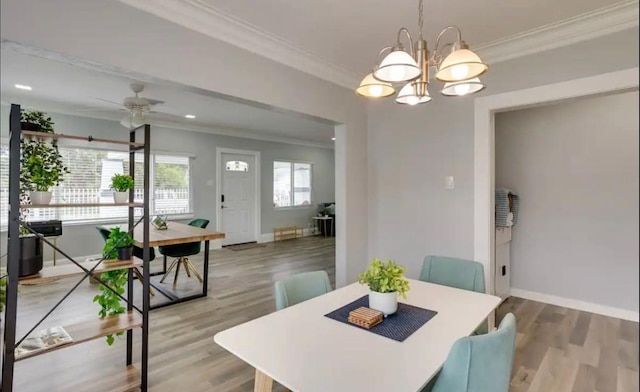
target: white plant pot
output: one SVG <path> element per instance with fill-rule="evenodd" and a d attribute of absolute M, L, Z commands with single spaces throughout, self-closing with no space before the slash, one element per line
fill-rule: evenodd
<path fill-rule="evenodd" d="M 397 292 L 386 293 L 382 293 L 370 291 L 369 296 L 369 308 L 383 312 L 385 316 L 396 313 L 398 306 L 398 296 Z"/>
<path fill-rule="evenodd" d="M 30 191 L 29 195 L 32 204 L 41 205 L 43 205 L 50 204 L 52 197 L 52 192 L 48 191 L 49 192 L 35 191 Z"/>
<path fill-rule="evenodd" d="M 129 193 L 128 191 L 122 192 L 116 192 L 118 191 L 114 192 L 114 202 L 117 203 L 127 203 L 128 201 L 128 197 Z"/>

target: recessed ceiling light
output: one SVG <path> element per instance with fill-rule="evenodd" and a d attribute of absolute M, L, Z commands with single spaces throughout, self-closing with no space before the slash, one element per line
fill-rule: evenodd
<path fill-rule="evenodd" d="M 333 137 L 330 139 L 334 141 L 337 139 L 334 137 Z"/>
<path fill-rule="evenodd" d="M 32 87 L 27 85 L 17 84 L 15 84 L 15 88 L 23 90 L 31 91 L 32 89 Z"/>
<path fill-rule="evenodd" d="M 188 114 L 183 117 L 190 119 L 195 119 L 196 117 L 197 116 L 190 114 Z"/>

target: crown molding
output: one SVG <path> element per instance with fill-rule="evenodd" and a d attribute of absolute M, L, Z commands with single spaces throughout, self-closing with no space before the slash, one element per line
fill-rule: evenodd
<path fill-rule="evenodd" d="M 358 76 L 296 46 L 282 38 L 265 31 L 237 17 L 227 13 L 200 0 L 159 0 L 151 2 L 147 0 L 118 0 L 126 4 L 201 33 L 286 65 L 298 70 L 352 90 L 361 81 Z M 631 0 L 600 9 L 485 44 L 479 45 L 474 48 L 487 63 L 495 63 L 576 43 L 638 26 L 638 0 Z"/>
<path fill-rule="evenodd" d="M 478 45 L 473 48 L 482 58 L 486 63 L 495 63 L 558 48 L 625 30 L 638 26 L 638 18 L 639 12 L 638 0 L 633 0 L 619 3 L 555 23 L 544 26 L 482 45 Z"/>
<path fill-rule="evenodd" d="M 254 25 L 212 6 L 200 0 L 159 0 L 155 1 L 141 0 L 118 0 L 123 3 L 216 39 L 238 47 L 298 70 L 341 86 L 352 89 L 361 81 L 358 76 L 292 44 L 285 39 L 267 32 Z"/>

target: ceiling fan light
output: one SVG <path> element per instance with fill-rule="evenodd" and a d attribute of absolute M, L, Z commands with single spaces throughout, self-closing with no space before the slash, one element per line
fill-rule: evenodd
<path fill-rule="evenodd" d="M 374 78 L 372 73 L 371 73 L 364 77 L 359 86 L 355 91 L 357 95 L 369 98 L 374 98 L 387 97 L 393 95 L 396 91 L 394 87 L 390 83 L 381 81 Z"/>
<path fill-rule="evenodd" d="M 471 94 L 484 90 L 485 86 L 478 77 L 470 79 L 456 82 L 451 82 L 445 83 L 441 93 L 446 96 L 462 96 Z"/>
<path fill-rule="evenodd" d="M 140 111 L 132 111 L 131 113 L 124 118 L 120 122 L 124 127 L 129 128 L 135 128 L 145 124 L 146 120 L 143 115 L 144 114 Z"/>
<path fill-rule="evenodd" d="M 449 54 L 440 65 L 434 78 L 444 82 L 452 82 L 461 81 L 477 77 L 488 71 L 488 67 L 475 53 L 468 49 L 458 49 Z"/>
<path fill-rule="evenodd" d="M 427 89 L 425 88 L 425 96 L 420 96 L 416 94 L 414 84 L 410 82 L 405 85 L 400 91 L 397 96 L 395 102 L 401 104 L 407 104 L 412 106 L 418 104 L 429 102 L 432 98 L 430 96 Z"/>
<path fill-rule="evenodd" d="M 373 73 L 374 78 L 384 82 L 388 82 L 392 83 L 403 82 L 415 79 L 421 75 L 421 70 L 413 57 L 408 53 L 403 50 L 398 49 L 391 52 L 383 58 L 379 66 L 377 66 Z"/>

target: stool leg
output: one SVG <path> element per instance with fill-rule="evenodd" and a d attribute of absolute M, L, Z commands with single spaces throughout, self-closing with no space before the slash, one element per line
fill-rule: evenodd
<path fill-rule="evenodd" d="M 188 278 L 191 278 L 190 268 L 190 264 L 188 258 L 184 258 L 183 265 L 184 268 Z"/>
<path fill-rule="evenodd" d="M 196 269 L 195 265 L 188 259 L 186 261 L 190 267 L 190 268 L 196 277 L 199 281 L 201 283 L 203 282 L 203 278 L 202 277 Z"/>
<path fill-rule="evenodd" d="M 160 281 L 160 283 L 163 283 L 166 278 L 171 272 L 176 265 L 179 259 L 174 259 L 174 260 L 167 271 L 165 273 Z"/>
<path fill-rule="evenodd" d="M 183 263 L 183 257 L 179 258 L 178 262 L 176 266 L 176 270 L 174 278 L 173 287 L 175 289 L 177 285 L 178 276 L 181 264 Z"/>

